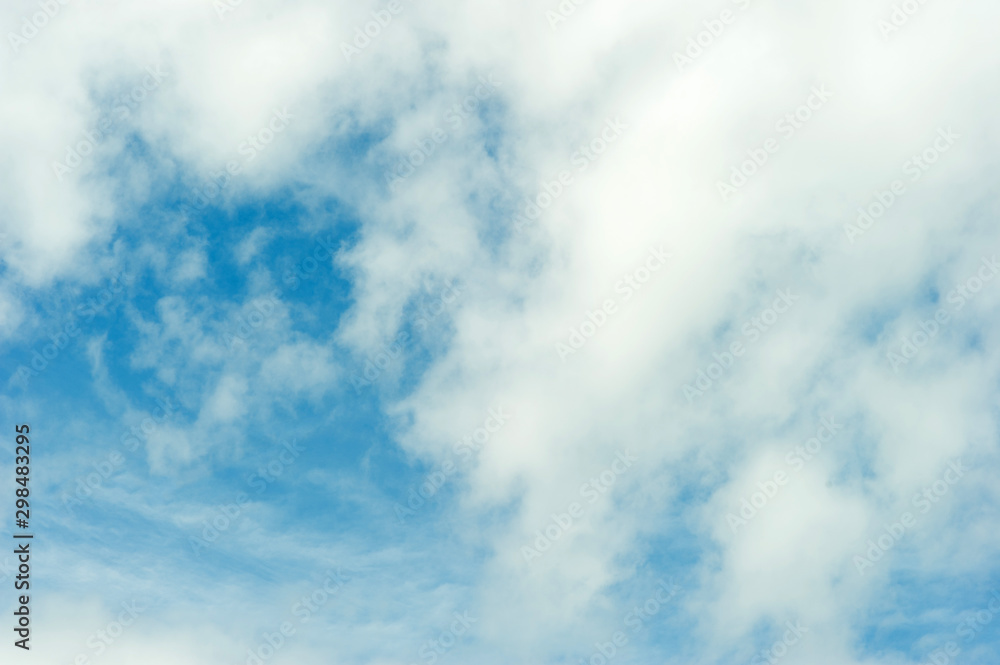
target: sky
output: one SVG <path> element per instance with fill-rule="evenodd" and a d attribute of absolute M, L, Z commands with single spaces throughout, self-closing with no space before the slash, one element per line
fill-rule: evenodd
<path fill-rule="evenodd" d="M 0 381 L 2 537 L 3 662 L 54 665 L 464 665 L 906 665 L 993 664 L 1000 649 L 1000 494 L 997 420 L 1000 415 L 1000 195 L 997 3 L 888 0 L 838 2 L 586 0 L 524 2 L 252 0 L 9 0 L 0 9 Z M 30 651 L 16 647 L 15 482 L 17 427 L 30 426 Z"/>

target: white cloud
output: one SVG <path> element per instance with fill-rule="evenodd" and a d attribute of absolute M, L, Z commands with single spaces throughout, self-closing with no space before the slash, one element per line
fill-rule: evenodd
<path fill-rule="evenodd" d="M 978 468 L 912 540 L 928 549 L 908 552 L 907 566 L 927 577 L 948 574 L 949 558 L 933 541 L 963 544 L 968 552 L 995 544 L 982 516 L 955 527 L 946 518 L 996 470 L 994 398 L 995 334 L 984 322 L 995 313 L 1000 291 L 986 291 L 898 376 L 884 358 L 891 345 L 926 317 L 924 302 L 934 290 L 945 293 L 999 243 L 992 220 L 996 116 L 994 4 L 928 5 L 886 43 L 876 27 L 889 9 L 860 2 L 782 6 L 754 2 L 686 71 L 678 72 L 672 55 L 718 14 L 713 8 L 592 1 L 551 31 L 543 4 L 523 2 L 486 7 L 440 2 L 412 3 L 350 64 L 338 47 L 378 6 L 244 3 L 221 20 L 205 2 L 156 2 L 99 13 L 71 4 L 19 53 L 4 56 L 10 79 L 0 109 L 0 136 L 10 148 L 0 166 L 0 196 L 8 215 L 5 279 L 35 287 L 66 279 L 93 282 L 117 228 L 137 224 L 119 218 L 176 172 L 198 183 L 240 157 L 241 142 L 265 128 L 276 108 L 292 108 L 293 122 L 224 192 L 226 201 L 288 185 L 339 198 L 358 212 L 358 243 L 337 260 L 352 275 L 354 304 L 332 338 L 363 355 L 396 335 L 420 289 L 414 275 L 462 284 L 461 304 L 434 324 L 426 342 L 443 345 L 414 391 L 386 409 L 413 422 L 399 437 L 405 451 L 440 456 L 494 404 L 506 404 L 517 416 L 478 458 L 449 513 L 453 526 L 490 553 L 482 580 L 470 584 L 489 623 L 481 653 L 565 653 L 567 636 L 586 640 L 602 615 L 618 617 L 611 586 L 632 577 L 651 534 L 669 538 L 671 527 L 648 522 L 653 511 L 694 511 L 701 521 L 686 608 L 697 618 L 696 652 L 717 656 L 745 649 L 754 627 L 776 618 L 808 617 L 814 636 L 786 662 L 877 662 L 853 648 L 863 639 L 851 619 L 876 593 L 855 580 L 849 557 L 954 457 L 977 457 Z M 283 390 L 321 397 L 343 380 L 327 341 L 294 336 L 283 306 L 241 354 L 225 350 L 217 319 L 172 296 L 161 299 L 155 323 L 132 317 L 145 339 L 133 362 L 190 391 L 197 427 L 164 427 L 149 441 L 150 465 L 159 471 L 206 455 L 197 443 L 224 428 L 220 449 L 240 441 L 242 420 L 267 410 Z M 824 412 L 855 418 L 850 449 L 808 469 L 741 537 L 721 529 L 733 498 L 773 467 L 774 442 Z M 50 167 L 99 117 L 99 93 L 136 80 L 146 65 L 163 62 L 170 76 L 127 123 L 156 156 L 121 178 L 103 171 L 115 157 L 105 148 L 59 183 Z M 526 567 L 516 551 L 621 445 L 633 445 L 643 464 L 539 569 Z M 443 119 L 444 110 L 490 71 L 502 82 L 494 118 L 456 133 L 392 195 L 385 194 L 382 172 Z M 963 136 L 857 244 L 849 244 L 842 229 L 946 125 Z M 692 406 L 680 391 L 767 306 L 777 288 L 792 288 L 802 299 Z M 721 201 L 716 186 L 820 84 L 835 94 L 729 201 Z M 513 214 L 563 170 L 574 170 L 573 154 L 618 115 L 629 125 L 523 235 L 511 235 Z M 365 129 L 386 126 L 392 133 L 369 153 L 328 158 L 317 149 L 341 127 L 342 113 Z M 208 275 L 207 256 L 198 248 L 173 258 L 147 247 L 144 260 L 182 285 Z M 610 296 L 621 308 L 577 353 L 562 362 L 554 347 Z M 661 243 L 675 254 L 668 267 L 626 301 L 615 285 Z M 235 251 L 241 265 L 250 262 L 265 239 L 257 228 Z M 662 478 L 703 491 L 686 500 L 653 489 Z M 8 330 L 17 325 L 21 304 L 4 299 L 0 315 Z M 964 559 L 969 575 L 987 573 L 988 562 Z M 31 8 L 7 7 L 4 18 L 12 26 Z M 506 519 L 477 535 L 482 521 L 501 510 Z M 198 389 L 189 384 L 194 368 L 213 375 Z"/>

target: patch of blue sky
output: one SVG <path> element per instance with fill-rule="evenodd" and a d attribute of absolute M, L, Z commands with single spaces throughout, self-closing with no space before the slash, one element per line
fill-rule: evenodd
<path fill-rule="evenodd" d="M 885 585 L 873 598 L 867 610 L 857 616 L 857 648 L 862 655 L 884 658 L 891 655 L 920 663 L 927 662 L 929 653 L 952 641 L 964 647 L 974 639 L 977 645 L 1000 645 L 1000 633 L 994 628 L 988 631 L 993 619 L 981 625 L 980 631 L 970 636 L 967 630 L 961 631 L 962 624 L 978 612 L 985 611 L 992 600 L 991 590 L 1000 589 L 1000 582 L 994 578 L 986 581 L 951 575 L 944 571 L 937 573 L 919 569 L 918 552 L 904 550 L 896 555 L 904 560 L 893 568 Z"/>

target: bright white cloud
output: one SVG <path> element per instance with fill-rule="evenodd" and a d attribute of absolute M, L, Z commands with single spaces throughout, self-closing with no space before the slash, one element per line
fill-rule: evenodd
<path fill-rule="evenodd" d="M 122 318 L 139 338 L 124 360 L 145 387 L 154 379 L 174 391 L 182 412 L 144 440 L 148 470 L 182 484 L 242 458 L 259 429 L 337 400 L 327 425 L 358 415 L 349 380 L 405 331 L 410 339 L 368 387 L 404 460 L 443 465 L 497 404 L 514 414 L 433 499 L 442 543 L 453 538 L 477 552 L 478 571 L 423 533 L 352 540 L 338 553 L 364 563 L 350 594 L 363 609 L 343 609 L 327 621 L 351 662 L 413 662 L 443 608 L 468 601 L 481 622 L 450 658 L 471 662 L 557 662 L 566 653 L 589 656 L 593 640 L 620 627 L 635 583 L 673 571 L 686 578 L 669 626 L 687 628 L 682 655 L 659 633 L 623 658 L 750 660 L 767 630 L 800 619 L 811 631 L 784 663 L 897 663 L 922 658 L 936 643 L 883 656 L 868 650 L 864 612 L 884 610 L 883 591 L 900 570 L 919 583 L 955 577 L 964 585 L 994 573 L 983 552 L 993 546 L 996 338 L 988 323 L 1000 301 L 1000 280 L 951 300 L 998 250 L 992 182 L 996 149 L 994 4 L 925 5 L 886 35 L 892 4 L 656 3 L 510 3 L 492 6 L 402 1 L 386 23 L 383 4 L 220 2 L 109 6 L 66 3 L 36 35 L 2 55 L 9 77 L 0 101 L 4 227 L 0 328 L 9 335 L 32 323 L 31 296 L 15 295 L 14 284 L 43 294 L 98 284 L 111 267 L 126 264 L 159 288 L 150 308 L 128 305 Z M 232 659 L 272 626 L 250 606 L 201 626 L 179 617 L 131 633 L 136 655 L 164 648 L 175 662 Z M 316 265 L 350 281 L 347 296 L 330 287 L 289 288 L 279 261 L 282 234 L 341 232 L 347 216 L 358 223 L 349 243 Z M 278 508 L 263 503 L 228 542 L 275 561 L 325 562 L 323 535 L 297 525 L 291 554 L 253 548 L 282 524 Z M 363 480 L 352 486 L 314 473 L 315 485 L 369 506 L 390 503 L 367 474 L 389 455 L 368 432 Z M 799 472 L 792 473 L 784 455 L 833 415 L 847 428 Z M 862 576 L 852 559 L 909 509 L 918 523 Z M 249 275 L 253 292 L 209 303 L 195 289 L 224 275 L 221 254 Z M 735 534 L 726 516 L 781 470 L 790 476 L 786 486 Z M 520 552 L 576 501 L 586 513 L 536 561 Z M 581 489 L 627 447 L 640 460 L 592 504 Z M 912 500 L 960 458 L 970 469 L 926 515 Z M 205 202 L 247 225 L 246 233 L 217 235 L 227 247 L 192 245 L 187 238 L 221 223 Z M 290 662 L 329 662 L 326 634 L 312 633 L 279 654 Z M 889 358 L 942 308 L 950 316 L 901 368 Z M 427 586 L 392 589 L 374 573 L 395 564 Z M 123 96 L 133 99 L 104 137 L 88 138 Z M 0 11 L 0 22 L 17 27 L 37 6 L 19 2 Z M 342 48 L 381 16 L 377 34 L 347 58 Z M 291 583 L 271 585 L 252 603 L 287 601 Z M 890 209 L 858 235 L 858 209 Z M 300 227 L 285 228 L 284 204 L 305 208 Z M 389 189 L 385 174 L 408 162 L 413 170 Z M 219 589 L 220 602 L 251 602 L 232 586 Z M 396 603 L 429 608 L 417 625 Z M 350 212 L 336 217 L 319 203 L 330 198 Z M 336 300 L 347 310 L 334 316 L 321 308 Z M 115 409 L 142 412 L 137 396 Z M 146 520 L 166 520 L 166 509 L 150 508 Z M 563 22 L 546 14 L 575 6 Z M 484 79 L 500 84 L 476 97 Z"/>

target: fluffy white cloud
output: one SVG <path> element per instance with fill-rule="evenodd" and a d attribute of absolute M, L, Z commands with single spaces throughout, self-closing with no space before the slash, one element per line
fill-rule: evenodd
<path fill-rule="evenodd" d="M 298 201 L 334 196 L 358 214 L 357 241 L 334 261 L 352 279 L 352 308 L 331 330 L 309 339 L 293 306 L 281 301 L 248 346 L 233 351 L 225 340 L 240 308 L 228 304 L 216 316 L 174 294 L 160 298 L 155 322 L 130 314 L 144 341 L 130 360 L 182 392 L 195 422 L 162 428 L 148 443 L 150 466 L 164 473 L 214 454 L 235 455 L 246 432 L 243 421 L 279 410 L 271 404 L 286 392 L 318 398 L 346 384 L 331 339 L 363 359 L 413 321 L 413 302 L 434 301 L 449 282 L 460 286 L 460 300 L 424 326 L 405 360 L 433 351 L 414 389 L 388 404 L 403 451 L 437 463 L 499 403 L 514 416 L 475 458 L 446 509 L 450 527 L 488 553 L 481 577 L 466 584 L 483 618 L 471 661 L 484 662 L 501 647 L 525 662 L 552 662 L 574 644 L 588 654 L 594 630 L 610 633 L 630 607 L 615 595 L 616 584 L 637 578 L 661 541 L 681 532 L 690 540 L 686 559 L 658 563 L 655 574 L 675 569 L 689 578 L 678 605 L 690 620 L 689 652 L 697 658 L 751 657 L 758 628 L 801 618 L 813 631 L 787 663 L 897 662 L 859 652 L 858 608 L 870 607 L 898 561 L 919 578 L 987 575 L 990 563 L 968 554 L 996 544 L 984 513 L 948 520 L 976 500 L 994 507 L 996 334 L 987 324 L 1000 301 L 1000 281 L 988 282 L 960 308 L 946 298 L 1000 248 L 992 180 L 996 150 L 994 3 L 927 4 L 884 38 L 888 3 L 726 4 L 733 21 L 718 24 L 721 7 L 591 1 L 552 26 L 556 2 L 486 6 L 410 1 L 349 62 L 341 50 L 384 4 L 245 2 L 220 15 L 211 3 L 170 1 L 131 6 L 68 2 L 36 36 L 2 56 L 9 76 L 0 105 L 0 138 L 10 147 L 0 164 L 7 242 L 0 247 L 9 284 L 96 283 L 119 258 L 111 244 L 117 233 L 149 225 L 137 212 L 175 179 L 190 202 L 232 162 L 240 166 L 217 200 L 223 206 L 287 188 Z M 840 417 L 849 428 L 736 535 L 725 519 L 756 486 L 786 466 L 781 453 L 811 436 L 821 416 Z M 862 578 L 852 560 L 927 488 L 959 457 L 970 469 L 954 490 Z M 539 561 L 525 561 L 519 549 L 582 496 L 581 488 L 627 446 L 639 460 Z M 207 254 L 197 247 L 171 257 L 152 241 L 135 254 L 143 266 L 178 289 L 211 275 Z M 53 170 L 154 67 L 167 75 L 67 174 Z M 897 372 L 887 356 L 943 307 L 952 318 Z M 406 633 L 403 619 L 349 617 L 353 658 L 389 659 L 365 651 L 375 626 Z M 390 191 L 384 176 L 437 130 L 447 137 Z M 862 236 L 844 230 L 876 201 L 884 206 L 897 179 L 906 189 Z M 267 240 L 261 227 L 228 252 L 247 265 Z M 0 295 L 0 326 L 11 331 L 21 320 L 21 303 Z M 203 221 L 192 213 L 163 223 L 174 236 Z M 0 19 L 14 27 L 35 5 L 7 5 Z M 501 83 L 486 100 L 474 96 L 487 75 Z M 173 662 L 199 662 L 180 637 Z M 516 232 L 529 201 L 546 209 Z M 776 314 L 777 290 L 794 293 L 794 305 Z M 646 261 L 661 246 L 671 257 L 654 271 Z M 942 127 L 958 136 L 946 151 L 935 147 Z M 327 662 L 303 645 L 294 647 L 301 662 Z M 475 111 L 448 116 L 471 97 Z M 213 379 L 192 386 L 195 367 Z M 737 341 L 743 352 L 721 361 Z"/>

